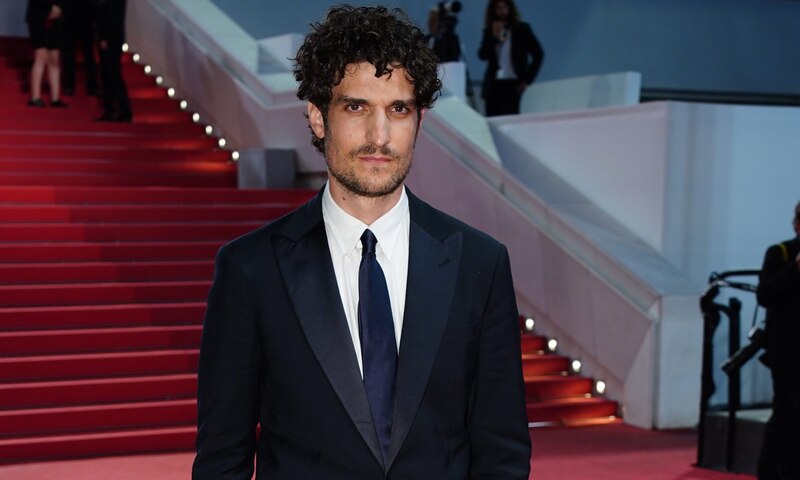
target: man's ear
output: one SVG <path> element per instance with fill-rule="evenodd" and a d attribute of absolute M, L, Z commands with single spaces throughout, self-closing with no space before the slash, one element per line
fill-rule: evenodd
<path fill-rule="evenodd" d="M 307 107 L 307 111 L 309 123 L 311 129 L 314 134 L 319 138 L 325 138 L 325 130 L 324 119 L 321 110 L 317 106 L 310 102 L 308 102 Z"/>

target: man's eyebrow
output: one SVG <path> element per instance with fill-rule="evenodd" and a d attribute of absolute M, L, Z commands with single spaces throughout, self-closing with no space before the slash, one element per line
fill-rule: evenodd
<path fill-rule="evenodd" d="M 392 106 L 396 107 L 400 106 L 405 107 L 411 109 L 415 109 L 417 106 L 416 102 L 414 98 L 410 98 L 402 100 L 397 100 L 393 102 L 392 101 Z"/>
<path fill-rule="evenodd" d="M 344 95 L 337 98 L 335 102 L 337 105 L 346 104 L 368 105 L 369 101 L 365 99 L 352 97 Z"/>

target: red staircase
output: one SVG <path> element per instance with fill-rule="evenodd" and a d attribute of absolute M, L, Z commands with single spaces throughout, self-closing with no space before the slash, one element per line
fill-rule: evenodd
<path fill-rule="evenodd" d="M 213 258 L 220 245 L 279 216 L 307 200 L 314 191 L 236 191 L 236 168 L 226 151 L 221 150 L 140 67 L 127 60 L 123 71 L 133 100 L 134 122 L 129 124 L 92 122 L 102 113 L 97 99 L 80 95 L 66 98 L 68 109 L 26 107 L 30 50 L 27 39 L 0 38 L 0 463 L 59 458 L 193 449 L 196 426 L 196 368 L 202 318 L 213 269 Z M 617 409 L 616 403 L 591 397 L 592 381 L 568 373 L 568 359 L 544 352 L 544 338 L 526 334 L 522 341 L 529 419 L 537 424 L 563 425 L 613 417 Z"/>
<path fill-rule="evenodd" d="M 528 421 L 535 426 L 569 426 L 594 425 L 619 421 L 617 402 L 594 395 L 594 382 L 589 378 L 573 373 L 570 358 L 547 351 L 547 338 L 528 332 L 524 327 L 525 319 L 520 318 L 523 331 L 522 342 L 523 371 L 527 400 Z"/>
<path fill-rule="evenodd" d="M 81 95 L 65 98 L 69 109 L 27 107 L 27 80 L 31 55 L 27 39 L 0 39 L 0 463 L 56 458 L 193 449 L 196 426 L 196 368 L 201 326 L 216 250 L 223 243 L 285 213 L 307 200 L 314 191 L 236 191 L 236 167 L 216 144 L 142 69 L 126 60 L 124 74 L 130 89 L 135 116 L 132 124 L 102 123 L 91 121 L 102 113 L 98 99 Z"/>

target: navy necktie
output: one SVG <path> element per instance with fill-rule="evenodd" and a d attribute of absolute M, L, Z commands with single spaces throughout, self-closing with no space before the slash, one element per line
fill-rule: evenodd
<path fill-rule="evenodd" d="M 389 442 L 391 434 L 397 359 L 397 349 L 389 295 L 384 274 L 376 258 L 376 249 L 377 239 L 368 228 L 361 236 L 363 249 L 359 272 L 359 293 L 358 312 L 359 330 L 362 354 L 364 383 L 385 464 L 387 460 Z"/>

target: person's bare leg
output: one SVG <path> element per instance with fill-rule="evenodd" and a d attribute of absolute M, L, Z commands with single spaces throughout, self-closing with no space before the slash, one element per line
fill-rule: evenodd
<path fill-rule="evenodd" d="M 31 71 L 31 92 L 30 100 L 37 100 L 41 99 L 41 85 L 44 72 L 48 59 L 47 49 L 43 48 L 39 48 L 34 51 L 34 62 Z"/>
<path fill-rule="evenodd" d="M 60 100 L 60 50 L 49 50 L 47 53 L 48 77 L 50 90 L 51 103 Z"/>

